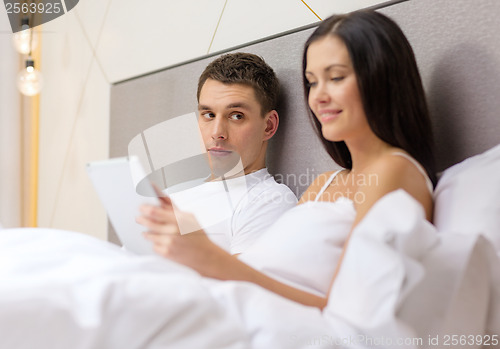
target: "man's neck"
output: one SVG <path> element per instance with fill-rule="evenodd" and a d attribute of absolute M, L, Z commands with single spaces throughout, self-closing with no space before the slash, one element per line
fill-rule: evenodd
<path fill-rule="evenodd" d="M 265 168 L 265 166 L 262 167 L 257 169 L 239 171 L 240 172 L 232 173 L 230 172 L 223 175 L 216 175 L 212 173 L 211 174 L 206 181 L 210 182 L 233 179 L 252 174 L 253 173 L 257 172 Z"/>

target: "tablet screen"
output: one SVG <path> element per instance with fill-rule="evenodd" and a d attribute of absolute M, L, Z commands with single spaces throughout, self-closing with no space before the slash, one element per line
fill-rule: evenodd
<path fill-rule="evenodd" d="M 87 171 L 100 199 L 104 206 L 107 212 L 109 220 L 122 244 L 129 251 L 141 254 L 154 254 L 151 242 L 146 240 L 141 234 L 146 229 L 134 221 L 139 214 L 139 206 L 143 204 L 149 204 L 158 205 L 159 201 L 151 184 L 146 190 L 142 183 L 142 195 L 137 193 L 133 179 L 132 174 L 144 177 L 147 177 L 139 161 L 136 157 L 121 157 L 87 164 Z"/>

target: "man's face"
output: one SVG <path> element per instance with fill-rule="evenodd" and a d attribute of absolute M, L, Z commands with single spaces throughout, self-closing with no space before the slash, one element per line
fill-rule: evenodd
<path fill-rule="evenodd" d="M 199 112 L 198 121 L 204 143 L 208 152 L 212 170 L 217 177 L 227 173 L 236 166 L 241 158 L 241 164 L 230 175 L 251 173 L 264 167 L 267 142 L 275 132 L 277 127 L 277 115 L 274 110 L 262 117 L 261 104 L 257 101 L 253 87 L 241 84 L 225 84 L 209 78 L 204 84 L 200 92 L 198 108 Z"/>

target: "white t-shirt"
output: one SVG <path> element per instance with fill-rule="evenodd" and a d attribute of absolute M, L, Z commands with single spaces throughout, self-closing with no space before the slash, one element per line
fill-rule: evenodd
<path fill-rule="evenodd" d="M 297 198 L 285 184 L 278 184 L 265 168 L 247 175 L 222 181 L 213 181 L 207 182 L 203 179 L 194 180 L 171 187 L 165 190 L 179 210 L 189 212 L 194 214 L 198 222 L 205 231 L 211 240 L 232 254 L 237 254 L 244 251 L 274 223 L 281 214 L 297 204 Z M 180 229 L 182 234 L 191 232 L 189 227 L 183 227 L 181 223 Z"/>

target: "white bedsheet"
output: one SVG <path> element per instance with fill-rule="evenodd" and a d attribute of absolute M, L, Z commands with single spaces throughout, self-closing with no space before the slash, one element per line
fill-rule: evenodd
<path fill-rule="evenodd" d="M 66 348 L 231 348 L 265 347 L 272 341 L 287 343 L 291 342 L 286 321 L 272 325 L 285 332 L 272 331 L 271 318 L 265 315 L 272 304 L 274 319 L 289 310 L 293 315 L 284 318 L 315 319 L 307 322 L 312 326 L 322 319 L 320 310 L 301 306 L 270 293 L 252 284 L 236 282 L 220 282 L 202 278 L 191 270 L 159 257 L 132 255 L 113 245 L 73 232 L 43 229 L 9 229 L 0 234 L 0 330 L 1 346 L 7 348 L 30 348 L 45 349 Z"/>
<path fill-rule="evenodd" d="M 191 270 L 159 257 L 132 255 L 115 246 L 78 233 L 48 229 L 5 229 L 0 234 L 0 329 L 1 347 L 18 349 L 99 348 L 329 348 L 339 347 L 362 348 L 372 343 L 379 347 L 400 347 L 398 339 L 422 339 L 423 344 L 406 347 L 430 347 L 421 323 L 433 319 L 438 327 L 444 324 L 442 313 L 452 313 L 452 306 L 439 307 L 439 314 L 433 313 L 432 304 L 440 301 L 424 287 L 436 278 L 436 264 L 432 260 L 450 253 L 450 249 L 466 257 L 482 252 L 476 243 L 452 245 L 447 249 L 429 225 L 423 222 L 423 213 L 405 192 L 396 192 L 387 196 L 376 205 L 354 234 L 341 272 L 332 291 L 330 304 L 323 312 L 291 302 L 249 283 L 241 282 L 224 282 L 203 278 Z M 487 328 L 489 296 L 494 288 L 489 273 L 480 278 L 482 307 L 472 320 L 483 319 L 478 331 Z M 456 277 L 446 285 L 451 291 L 467 282 L 477 283 L 478 279 Z M 415 314 L 414 304 L 423 304 L 429 314 Z M 452 271 L 461 274 L 469 263 L 463 262 L 460 270 Z M 495 261 L 490 263 L 490 268 L 497 268 Z M 474 306 L 475 299 L 466 299 Z"/>

